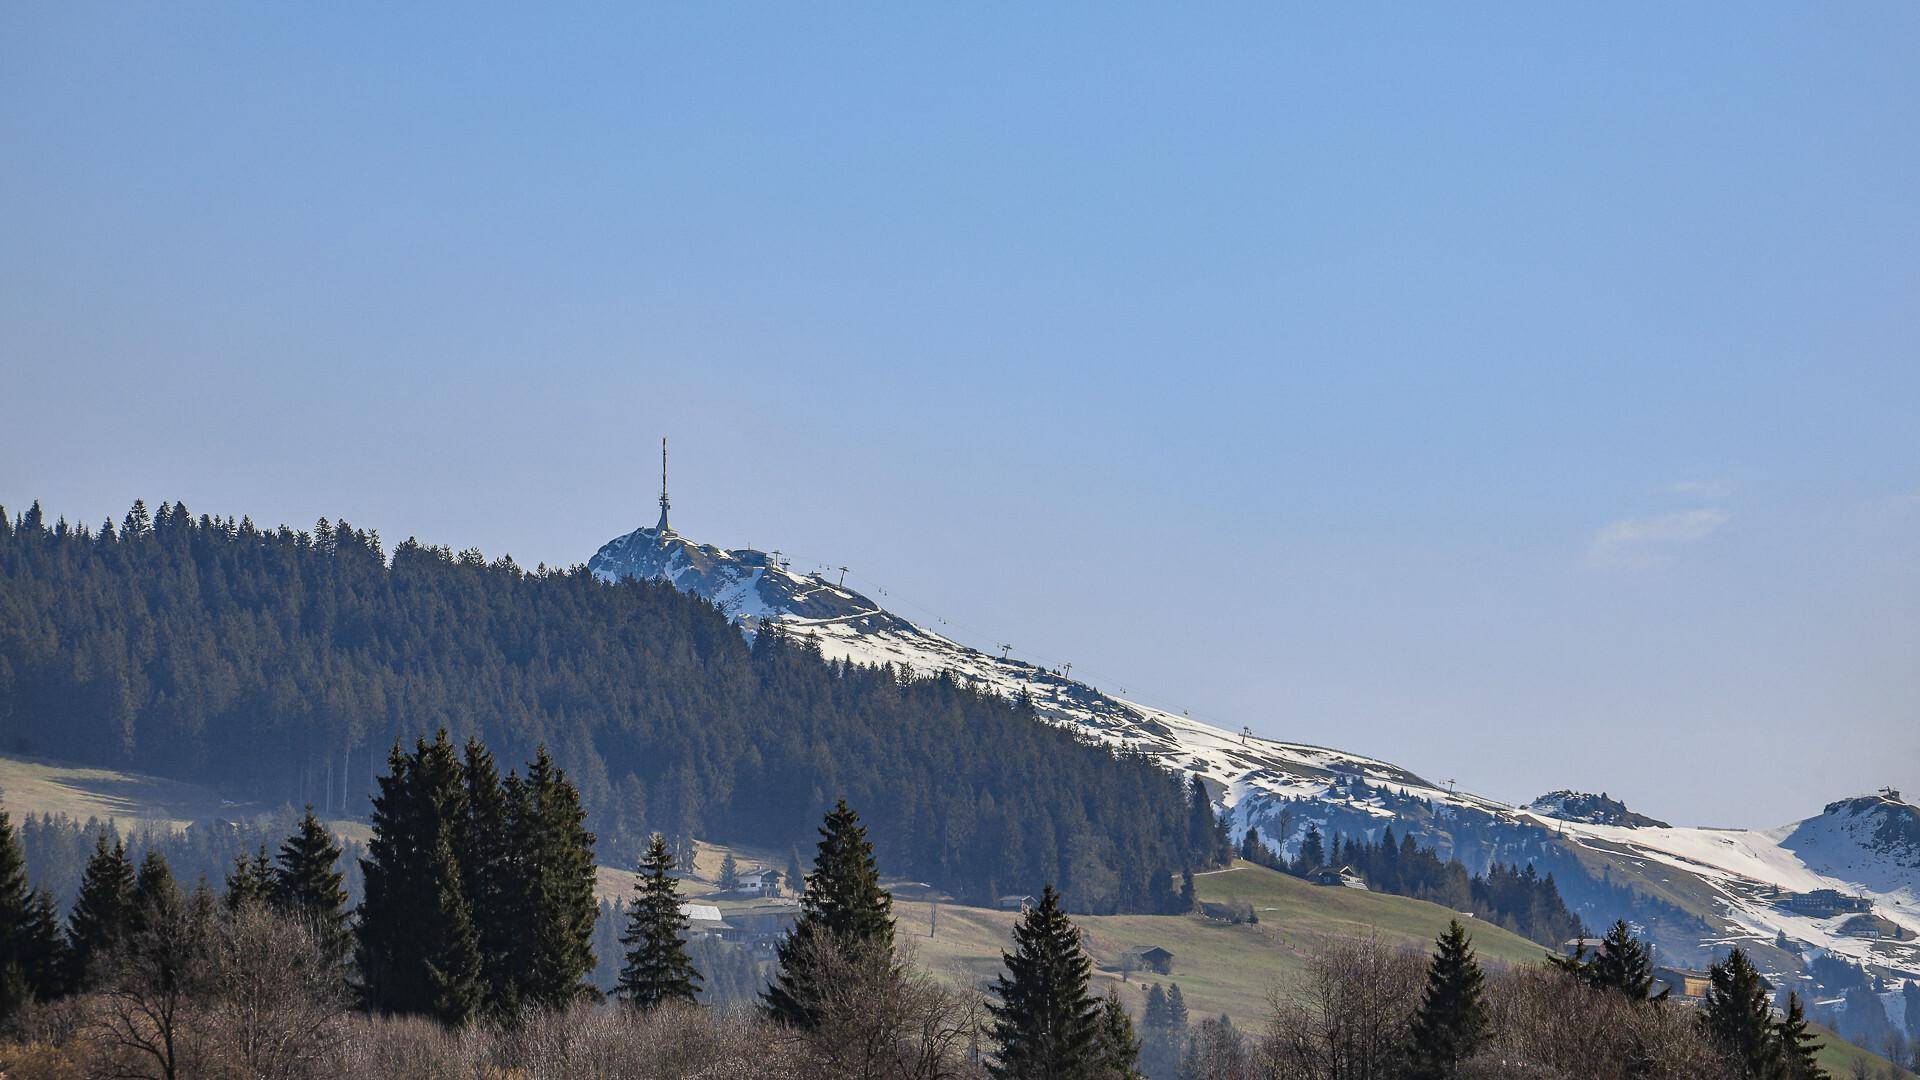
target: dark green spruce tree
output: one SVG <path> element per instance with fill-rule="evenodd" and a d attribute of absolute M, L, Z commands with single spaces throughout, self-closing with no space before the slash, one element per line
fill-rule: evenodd
<path fill-rule="evenodd" d="M 627 949 L 617 994 L 644 1012 L 670 1002 L 694 1003 L 701 978 L 689 958 L 683 938 L 688 924 L 680 905 L 676 879 L 671 875 L 676 863 L 663 836 L 653 833 L 640 867 L 626 931 L 619 940 Z"/>
<path fill-rule="evenodd" d="M 1645 1001 L 1653 997 L 1653 967 L 1650 953 L 1632 934 L 1624 920 L 1619 920 L 1610 928 L 1598 951 L 1590 956 L 1582 949 L 1572 956 L 1551 958 L 1554 965 L 1573 974 L 1593 988 L 1620 994 L 1634 1001 Z"/>
<path fill-rule="evenodd" d="M 466 801 L 460 767 L 444 729 L 432 744 L 418 739 L 411 755 L 395 745 L 373 801 L 372 832 L 362 864 L 366 889 L 356 930 L 358 966 L 368 1005 L 381 1013 L 428 1015 L 450 1024 L 464 1024 L 481 1008 L 484 990 L 478 939 L 462 889 L 454 842 L 465 823 Z"/>
<path fill-rule="evenodd" d="M 1014 952 L 1003 954 L 1004 971 L 990 990 L 998 1000 L 987 1004 L 991 1017 L 989 1033 L 998 1050 L 989 1071 L 1000 1080 L 1073 1080 L 1099 1076 L 1102 1056 L 1102 1006 L 1089 990 L 1091 961 L 1082 947 L 1078 930 L 1062 909 L 1059 895 L 1048 884 L 1039 903 L 1028 910 L 1013 930 Z"/>
<path fill-rule="evenodd" d="M 344 963 L 353 947 L 340 864 L 342 848 L 333 835 L 316 817 L 310 804 L 294 832 L 280 845 L 269 898 L 278 911 L 305 922 L 334 963 Z"/>
<path fill-rule="evenodd" d="M 185 899 L 163 854 L 156 848 L 148 851 L 142 859 L 135 878 L 131 924 L 136 933 L 146 929 L 156 918 L 181 906 Z"/>
<path fill-rule="evenodd" d="M 1789 993 L 1786 1016 L 1775 1025 L 1783 1062 L 1783 1080 L 1829 1080 L 1829 1075 L 1819 1063 L 1818 1056 L 1821 1044 L 1805 1018 L 1803 1006 L 1797 993 Z"/>
<path fill-rule="evenodd" d="M 1301 847 L 1298 860 L 1295 864 L 1298 874 L 1302 876 L 1327 864 L 1328 857 L 1323 838 L 1317 824 L 1309 823 Z"/>
<path fill-rule="evenodd" d="M 1176 1080 L 1187 1046 L 1189 1013 L 1177 983 L 1164 988 L 1156 982 L 1148 987 L 1142 1021 L 1142 1043 L 1139 1061 L 1140 1071 L 1154 1080 Z"/>
<path fill-rule="evenodd" d="M 466 742 L 462 773 L 466 794 L 466 815 L 456 837 L 456 855 L 460 868 L 463 893 L 471 910 L 481 956 L 484 1008 L 496 1017 L 512 1016 L 520 1006 L 521 967 L 530 966 L 521 954 L 528 892 L 519 857 L 525 838 L 517 835 L 516 811 L 523 799 L 523 786 L 515 776 L 503 784 L 490 751 L 475 738 Z"/>
<path fill-rule="evenodd" d="M 247 905 L 269 902 L 274 880 L 273 866 L 267 855 L 265 847 L 261 846 L 253 857 L 243 853 L 235 857 L 233 868 L 224 880 L 223 903 L 227 911 L 236 911 Z"/>
<path fill-rule="evenodd" d="M 1458 920 L 1453 920 L 1437 941 L 1436 951 L 1429 964 L 1426 985 L 1411 1025 L 1408 1076 L 1420 1080 L 1450 1080 L 1486 1040 L 1492 1023 L 1484 997 L 1484 979 L 1473 953 L 1470 938 Z"/>
<path fill-rule="evenodd" d="M 106 955 L 131 935 L 135 925 L 135 872 L 121 842 L 108 847 L 104 833 L 97 839 L 95 850 L 86 865 L 78 895 L 68 917 L 67 937 L 68 987 L 76 991 L 92 988 L 99 963 Z"/>
<path fill-rule="evenodd" d="M 63 949 L 51 896 L 30 887 L 26 871 L 24 852 L 8 815 L 0 810 L 0 1031 L 31 1001 L 48 1001 L 61 989 Z"/>
<path fill-rule="evenodd" d="M 1239 854 L 1240 858 L 1250 862 L 1261 863 L 1265 862 L 1265 852 L 1257 827 L 1250 825 L 1242 838 Z"/>
<path fill-rule="evenodd" d="M 519 842 L 516 870 L 520 896 L 516 906 L 524 921 L 514 929 L 514 964 L 519 1000 L 556 1009 L 596 994 L 587 980 L 597 963 L 591 945 L 599 909 L 594 894 L 596 874 L 592 848 L 595 837 L 585 826 L 586 814 L 576 789 L 541 747 L 529 770 L 515 808 L 513 834 Z"/>
<path fill-rule="evenodd" d="M 1735 947 L 1724 962 L 1710 966 L 1710 984 L 1701 1010 L 1701 1021 L 1729 1064 L 1746 1080 L 1777 1080 L 1785 1066 L 1785 1055 L 1771 1013 L 1767 984 L 1742 949 Z"/>
<path fill-rule="evenodd" d="M 880 887 L 877 865 L 859 817 L 842 798 L 828 814 L 821 829 L 813 871 L 800 898 L 801 913 L 792 930 L 777 948 L 778 972 L 764 996 L 765 1007 L 776 1021 L 807 1028 L 817 1026 L 819 991 L 816 982 L 816 949 L 833 947 L 846 953 L 877 952 L 891 956 L 895 940 L 890 894 Z"/>
<path fill-rule="evenodd" d="M 1105 1080 L 1127 1080 L 1139 1076 L 1142 1044 L 1135 1034 L 1131 1019 L 1119 998 L 1117 989 L 1110 987 L 1106 997 L 1101 1000 L 1098 1027 L 1096 1075 Z"/>
<path fill-rule="evenodd" d="M 805 875 L 796 848 L 790 848 L 789 861 L 784 876 L 784 885 L 788 893 L 798 895 L 806 888 Z"/>

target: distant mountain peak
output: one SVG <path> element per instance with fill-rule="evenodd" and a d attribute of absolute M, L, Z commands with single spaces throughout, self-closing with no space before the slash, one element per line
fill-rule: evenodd
<path fill-rule="evenodd" d="M 587 564 L 602 580 L 657 579 L 710 601 L 748 635 L 775 620 L 790 636 L 807 639 L 827 660 L 893 667 L 920 676 L 944 676 L 966 687 L 1029 703 L 1036 719 L 1122 751 L 1141 754 L 1178 775 L 1199 780 L 1236 835 L 1256 827 L 1263 841 L 1293 854 L 1311 824 L 1324 836 L 1379 837 L 1387 829 L 1461 858 L 1476 873 L 1496 859 L 1560 870 L 1559 884 L 1571 902 L 1583 893 L 1606 908 L 1581 911 L 1597 925 L 1636 911 L 1615 910 L 1620 898 L 1669 889 L 1676 879 L 1690 882 L 1685 913 L 1652 907 L 1662 946 L 1691 952 L 1734 932 L 1769 941 L 1782 930 L 1801 944 L 1920 975 L 1920 947 L 1805 925 L 1774 905 L 1773 894 L 1827 888 L 1872 894 L 1878 914 L 1920 934 L 1920 811 L 1891 792 L 1840 800 L 1818 816 L 1772 830 L 1679 828 L 1633 811 L 1606 793 L 1554 791 L 1522 809 L 1435 783 L 1385 760 L 1213 726 L 1185 715 L 1111 695 L 1059 671 L 965 645 L 892 613 L 832 575 L 794 573 L 777 551 L 728 550 L 690 540 L 667 526 L 663 497 L 661 522 L 609 541 Z"/>
<path fill-rule="evenodd" d="M 1839 800 L 1826 805 L 1821 816 L 1810 820 L 1809 824 L 1824 821 L 1866 852 L 1914 871 L 1920 871 L 1920 808 L 1903 800 L 1896 789 L 1883 789 L 1876 793 Z"/>
<path fill-rule="evenodd" d="M 777 619 L 800 630 L 825 624 L 848 623 L 861 632 L 911 629 L 912 624 L 886 611 L 867 596 L 818 574 L 795 574 L 778 553 L 746 548 L 729 550 L 692 541 L 668 527 L 639 528 L 602 546 L 588 562 L 588 569 L 603 580 L 664 580 L 682 591 L 707 599 L 751 635 L 768 619 Z"/>
<path fill-rule="evenodd" d="M 1668 823 L 1629 810 L 1623 802 L 1611 798 L 1604 792 L 1597 794 L 1567 790 L 1558 790 L 1542 796 L 1528 805 L 1527 809 L 1543 816 L 1566 821 L 1637 828 L 1670 828 Z"/>

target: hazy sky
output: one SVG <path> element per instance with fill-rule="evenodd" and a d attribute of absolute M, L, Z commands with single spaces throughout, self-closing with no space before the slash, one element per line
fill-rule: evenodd
<path fill-rule="evenodd" d="M 1778 824 L 1882 783 L 1920 786 L 1920 10 L 1900 4 L 1300 8 L 1082 5 L 521 7 L 5 4 L 0 13 L 0 502 L 97 522 L 139 497 L 304 526 L 320 515 L 534 563 L 583 562 L 605 539 L 652 520 L 658 436 L 675 440 L 675 524 L 691 537 L 834 562 L 904 613 L 1222 724 L 1375 754 L 1496 797 L 1523 800 L 1556 786 L 1608 791 L 1657 816 L 1708 824 Z"/>

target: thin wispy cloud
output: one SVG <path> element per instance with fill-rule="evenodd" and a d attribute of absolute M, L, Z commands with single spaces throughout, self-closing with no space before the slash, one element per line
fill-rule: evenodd
<path fill-rule="evenodd" d="M 1669 494 L 1695 499 L 1717 499 L 1727 497 L 1732 491 L 1732 485 L 1727 481 L 1719 479 L 1705 478 L 1681 480 L 1670 485 L 1667 489 Z"/>
<path fill-rule="evenodd" d="M 1588 552 L 1588 561 L 1599 566 L 1634 569 L 1660 565 L 1670 560 L 1678 548 L 1704 540 L 1725 525 L 1731 516 L 1720 508 L 1704 507 L 1651 516 L 1623 519 L 1611 523 L 1600 529 L 1591 542 Z"/>

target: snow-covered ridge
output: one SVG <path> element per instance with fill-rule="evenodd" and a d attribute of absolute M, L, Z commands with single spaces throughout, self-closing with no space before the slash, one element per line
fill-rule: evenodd
<path fill-rule="evenodd" d="M 1622 802 L 1612 799 L 1604 791 L 1598 795 L 1559 789 L 1535 800 L 1525 808 L 1545 816 L 1567 821 L 1640 827 L 1668 827 L 1667 823 L 1631 811 Z"/>
<path fill-rule="evenodd" d="M 1920 811 L 1891 793 L 1834 802 L 1822 814 L 1769 831 L 1672 827 L 1605 797 L 1562 790 L 1523 809 L 1440 785 L 1390 762 L 1313 745 L 1237 733 L 1106 693 L 1062 673 L 971 648 L 883 609 L 869 597 L 817 574 L 795 574 L 766 552 L 699 545 L 668 529 L 643 528 L 609 542 L 587 564 L 602 579 L 662 579 L 714 603 L 749 633 L 776 619 L 786 632 L 810 637 L 828 659 L 890 665 L 922 675 L 942 673 L 1002 695 L 1030 697 L 1040 718 L 1109 744 L 1138 751 L 1172 771 L 1199 776 L 1239 833 L 1254 825 L 1269 842 L 1294 847 L 1310 821 L 1351 833 L 1391 825 L 1479 864 L 1491 858 L 1558 861 L 1563 871 L 1578 871 L 1660 897 L 1704 918 L 1710 932 L 1662 942 L 1699 956 L 1703 947 L 1739 940 L 1770 947 L 1781 932 L 1801 951 L 1826 950 L 1920 978 Z M 1800 914 L 1783 905 L 1785 896 L 1825 889 L 1870 898 L 1874 915 L 1913 933 L 1913 940 L 1870 939 L 1846 931 L 1847 918 Z"/>
<path fill-rule="evenodd" d="M 1171 769 L 1200 775 L 1223 806 L 1230 808 L 1262 793 L 1293 798 L 1321 798 L 1350 776 L 1420 797 L 1489 809 L 1504 809 L 1501 804 L 1462 793 L 1457 795 L 1389 762 L 1315 746 L 1235 733 L 1153 707 L 1112 696 L 1054 670 L 978 651 L 888 612 L 866 596 L 818 576 L 793 573 L 764 552 L 748 549 L 728 550 L 697 544 L 671 531 L 643 528 L 609 542 L 588 562 L 589 569 L 602 579 L 662 579 L 713 602 L 750 632 L 769 618 L 778 619 L 786 632 L 811 638 L 827 659 L 891 665 L 926 676 L 946 672 L 958 680 L 1011 697 L 1025 692 L 1042 718 L 1116 746 L 1138 750 Z"/>

